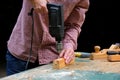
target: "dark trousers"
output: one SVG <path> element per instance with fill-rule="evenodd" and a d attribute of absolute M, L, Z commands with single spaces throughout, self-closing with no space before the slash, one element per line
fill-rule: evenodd
<path fill-rule="evenodd" d="M 21 72 L 21 71 L 25 71 L 26 69 L 25 70 L 26 66 L 27 61 L 24 61 L 17 58 L 12 55 L 11 54 L 9 51 L 7 51 L 6 56 L 6 74 L 7 76 L 10 75 Z M 35 68 L 35 67 L 39 66 L 38 61 L 34 62 L 36 63 L 30 63 L 30 61 L 27 69 Z"/>

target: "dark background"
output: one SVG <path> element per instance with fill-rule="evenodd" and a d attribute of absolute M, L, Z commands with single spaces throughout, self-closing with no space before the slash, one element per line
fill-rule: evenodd
<path fill-rule="evenodd" d="M 119 16 L 118 18 L 119 12 L 118 5 L 116 5 L 119 3 L 112 0 L 90 0 L 90 6 L 89 10 L 86 15 L 86 19 L 84 25 L 83 23 L 82 31 L 78 39 L 78 47 L 77 51 L 92 52 L 95 45 L 98 45 L 102 47 L 100 48 L 106 48 L 110 47 L 111 44 L 118 43 L 120 42 L 120 40 L 119 33 L 120 35 L 119 28 Z M 17 18 L 21 9 L 22 4 L 22 0 L 2 0 L 2 2 L 0 4 L 0 61 L 5 60 L 5 56 L 7 48 L 7 41 L 11 33 L 15 23 L 16 23 Z"/>

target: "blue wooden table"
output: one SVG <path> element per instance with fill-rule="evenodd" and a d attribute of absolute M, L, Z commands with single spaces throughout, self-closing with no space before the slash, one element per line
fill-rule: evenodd
<path fill-rule="evenodd" d="M 0 80 L 120 80 L 120 62 L 109 62 L 105 60 L 106 61 L 98 60 L 93 60 L 95 61 L 88 59 L 90 58 L 76 58 L 75 63 L 75 64 L 67 66 L 64 68 L 59 70 L 55 69 L 52 68 L 52 64 L 50 64 L 38 67 L 28 70 L 22 72 L 9 76 L 1 78 Z"/>

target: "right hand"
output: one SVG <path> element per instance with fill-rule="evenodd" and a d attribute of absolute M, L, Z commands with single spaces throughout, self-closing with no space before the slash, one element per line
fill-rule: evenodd
<path fill-rule="evenodd" d="M 47 8 L 46 4 L 47 6 L 47 0 L 31 0 L 32 3 L 35 11 L 39 13 L 43 12 L 41 13 L 47 13 L 48 12 Z"/>

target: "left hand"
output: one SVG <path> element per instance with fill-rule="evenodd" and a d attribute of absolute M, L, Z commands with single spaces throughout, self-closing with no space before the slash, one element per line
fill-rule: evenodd
<path fill-rule="evenodd" d="M 69 64 L 71 60 L 75 58 L 74 51 L 73 49 L 63 49 L 60 54 L 59 57 L 63 57 L 65 60 L 66 64 Z"/>

